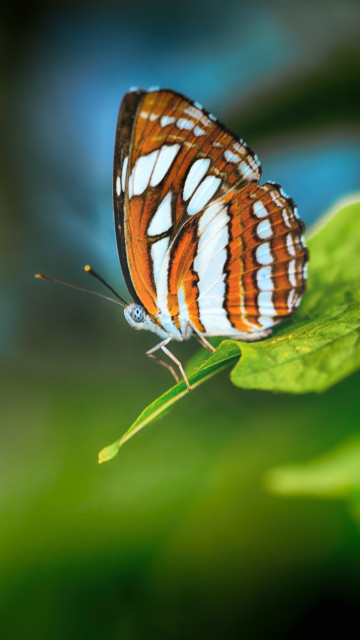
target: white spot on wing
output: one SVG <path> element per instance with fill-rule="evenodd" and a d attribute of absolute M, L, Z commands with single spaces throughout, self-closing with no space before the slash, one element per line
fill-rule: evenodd
<path fill-rule="evenodd" d="M 205 135 L 205 130 L 196 125 L 193 131 L 193 132 L 196 136 L 200 136 Z"/>
<path fill-rule="evenodd" d="M 260 315 L 265 316 L 276 316 L 276 311 L 272 301 L 272 291 L 261 291 L 258 295 L 258 304 Z"/>
<path fill-rule="evenodd" d="M 295 273 L 296 265 L 295 259 L 291 260 L 288 266 L 288 275 L 290 284 L 294 287 L 298 286 L 297 285 Z"/>
<path fill-rule="evenodd" d="M 180 148 L 180 144 L 176 144 L 172 145 L 165 145 L 161 147 L 151 178 L 150 185 L 155 187 L 162 180 L 171 166 Z"/>
<path fill-rule="evenodd" d="M 116 192 L 118 196 L 121 194 L 121 180 L 119 174 L 116 179 Z"/>
<path fill-rule="evenodd" d="M 229 150 L 228 149 L 224 152 L 224 156 L 227 161 L 231 163 L 237 163 L 240 161 L 240 157 Z"/>
<path fill-rule="evenodd" d="M 293 240 L 291 234 L 289 233 L 286 238 L 287 249 L 289 254 L 290 255 L 294 257 L 296 256 L 296 253 Z"/>
<path fill-rule="evenodd" d="M 128 161 L 128 157 L 126 157 L 123 163 L 121 179 L 122 187 L 122 188 L 125 193 L 126 181 L 126 176 Z"/>
<path fill-rule="evenodd" d="M 256 232 L 259 238 L 262 239 L 268 239 L 273 236 L 273 232 L 272 227 L 268 219 L 264 219 L 266 220 L 263 220 L 259 223 L 258 224 L 256 228 Z"/>
<path fill-rule="evenodd" d="M 259 264 L 266 265 L 271 264 L 273 261 L 273 257 L 271 253 L 270 246 L 271 245 L 267 242 L 259 245 L 256 250 L 256 259 Z"/>
<path fill-rule="evenodd" d="M 147 187 L 149 183 L 151 175 L 159 155 L 159 151 L 155 150 L 149 154 L 138 158 L 132 171 L 129 182 L 129 196 L 136 195 L 140 195 Z"/>
<path fill-rule="evenodd" d="M 169 125 L 174 123 L 176 119 L 174 118 L 176 117 L 168 116 L 162 116 L 160 120 L 160 123 L 162 127 L 165 127 Z"/>
<path fill-rule="evenodd" d="M 176 123 L 177 127 L 180 129 L 185 129 L 189 130 L 193 129 L 194 125 L 194 122 L 191 120 L 184 118 L 179 118 Z"/>
<path fill-rule="evenodd" d="M 214 177 L 216 176 L 209 175 L 201 182 L 199 186 L 196 190 L 191 199 L 188 206 L 188 214 L 193 215 L 204 209 L 216 192 L 218 188 L 221 181 L 220 178 Z"/>
<path fill-rule="evenodd" d="M 148 235 L 157 235 L 161 234 L 165 232 L 170 228 L 172 224 L 171 207 L 171 192 L 168 192 L 157 209 L 155 214 L 150 223 L 148 230 Z"/>
<path fill-rule="evenodd" d="M 240 173 L 244 178 L 246 178 L 253 175 L 254 172 L 253 169 L 248 165 L 251 164 L 246 161 L 242 161 L 238 166 Z"/>
<path fill-rule="evenodd" d="M 253 213 L 254 213 L 256 217 L 261 218 L 265 217 L 268 215 L 268 211 L 267 210 L 264 206 L 261 201 L 255 201 L 253 205 Z"/>
<path fill-rule="evenodd" d="M 167 283 L 169 263 L 169 254 L 168 250 L 169 240 L 168 238 L 164 238 L 151 245 L 151 255 L 153 263 L 153 270 L 154 280 L 156 284 L 157 300 L 157 304 L 160 310 L 166 313 L 168 312 L 167 303 L 167 291 L 168 293 Z"/>
<path fill-rule="evenodd" d="M 187 176 L 185 181 L 183 193 L 183 197 L 184 201 L 187 201 L 201 181 L 207 172 L 210 165 L 210 159 L 206 158 L 202 158 L 195 161 L 192 165 Z"/>
<path fill-rule="evenodd" d="M 271 267 L 269 266 L 265 266 L 260 268 L 257 272 L 256 276 L 257 280 L 257 285 L 261 291 L 272 291 L 274 288 L 274 283 L 273 283 Z"/>

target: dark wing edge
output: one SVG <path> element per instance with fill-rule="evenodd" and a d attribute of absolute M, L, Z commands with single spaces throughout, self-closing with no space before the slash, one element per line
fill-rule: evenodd
<path fill-rule="evenodd" d="M 139 108 L 146 91 L 141 90 L 137 90 L 126 93 L 120 105 L 117 122 L 114 149 L 113 176 L 113 200 L 115 231 L 119 258 L 121 267 L 125 282 L 130 294 L 136 303 L 141 304 L 133 285 L 128 264 L 124 228 L 124 222 L 126 202 L 126 187 L 128 179 L 128 165 L 124 171 L 124 162 L 131 154 L 134 126 Z"/>

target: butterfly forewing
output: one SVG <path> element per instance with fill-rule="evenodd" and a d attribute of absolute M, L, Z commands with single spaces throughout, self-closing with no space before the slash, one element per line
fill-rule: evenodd
<path fill-rule="evenodd" d="M 120 110 L 115 149 L 114 176 L 114 192 L 115 214 L 120 259 L 129 288 L 135 299 L 143 304 L 151 316 L 170 319 L 175 332 L 181 337 L 188 322 L 203 334 L 214 335 L 259 334 L 293 312 L 304 290 L 307 254 L 302 237 L 303 226 L 297 217 L 293 202 L 284 195 L 277 184 L 258 185 L 261 171 L 258 159 L 243 141 L 239 140 L 199 105 L 172 91 L 160 90 L 147 92 L 140 91 L 126 94 Z"/>

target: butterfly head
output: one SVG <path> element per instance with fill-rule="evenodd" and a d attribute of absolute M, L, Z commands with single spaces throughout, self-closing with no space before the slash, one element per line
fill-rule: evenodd
<path fill-rule="evenodd" d="M 153 321 L 152 317 L 148 314 L 144 307 L 138 303 L 132 302 L 125 307 L 124 312 L 125 317 L 128 323 L 136 330 L 141 330 L 143 329 L 152 331 L 159 334 L 159 329 Z M 163 333 L 160 328 L 161 336 Z"/>
<path fill-rule="evenodd" d="M 150 331 L 158 335 L 163 338 L 168 337 L 168 333 L 159 326 L 159 324 L 155 322 L 153 317 L 147 312 L 143 306 L 137 303 L 132 302 L 125 307 L 124 312 L 125 317 L 130 326 L 137 330 L 142 330 L 142 329 Z"/>
<path fill-rule="evenodd" d="M 139 330 L 146 328 L 147 321 L 149 321 L 148 315 L 142 305 L 135 303 L 131 303 L 125 307 L 124 312 L 125 317 L 127 321 L 134 329 Z"/>

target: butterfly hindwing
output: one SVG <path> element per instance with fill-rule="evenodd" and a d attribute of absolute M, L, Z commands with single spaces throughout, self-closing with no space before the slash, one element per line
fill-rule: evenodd
<path fill-rule="evenodd" d="M 196 260 L 194 264 L 199 280 L 198 306 L 201 320 L 208 334 L 222 333 L 226 327 L 226 336 L 237 332 L 248 332 L 253 335 L 271 327 L 281 320 L 291 315 L 298 304 L 305 287 L 308 254 L 302 237 L 303 225 L 296 216 L 296 210 L 292 201 L 282 194 L 278 186 L 269 183 L 262 185 L 249 185 L 209 207 L 200 217 L 198 228 L 199 239 Z"/>

